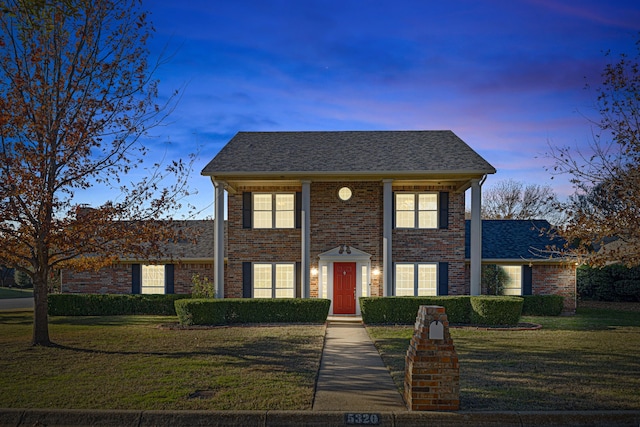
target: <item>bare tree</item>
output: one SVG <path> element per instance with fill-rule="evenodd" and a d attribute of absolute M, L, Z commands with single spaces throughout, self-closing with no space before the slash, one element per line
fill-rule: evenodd
<path fill-rule="evenodd" d="M 557 200 L 557 196 L 551 187 L 537 184 L 525 184 L 521 182 L 509 179 L 498 182 L 483 192 L 482 211 L 482 217 L 485 219 L 516 219 L 520 220 L 529 219 L 547 219 L 554 223 L 557 218 L 557 211 L 555 204 Z"/>
<path fill-rule="evenodd" d="M 564 236 L 573 246 L 568 249 L 589 263 L 598 266 L 613 262 L 622 262 L 629 266 L 640 265 L 640 64 L 640 43 L 639 39 L 634 59 L 623 53 L 617 62 L 607 65 L 602 74 L 603 81 L 597 92 L 596 108 L 600 115 L 600 120 L 590 122 L 596 131 L 588 149 L 580 150 L 569 147 L 552 147 L 549 156 L 554 159 L 553 174 L 570 174 L 575 193 L 563 207 L 567 215 L 567 223 L 563 231 Z"/>
<path fill-rule="evenodd" d="M 97 0 L 3 0 L 0 7 L 0 264 L 15 268 L 31 277 L 34 287 L 33 345 L 50 345 L 47 312 L 47 284 L 55 269 L 64 266 L 99 268 L 124 255 L 159 256 L 164 242 L 174 236 L 174 229 L 160 221 L 177 207 L 187 191 L 186 183 L 192 163 L 173 159 L 167 166 L 153 165 L 138 182 L 131 182 L 127 174 L 140 165 L 147 151 L 142 142 L 146 131 L 160 122 L 168 112 L 167 104 L 157 105 L 157 81 L 151 78 L 158 63 L 149 65 L 146 43 L 153 30 L 139 0 Z M 74 199 L 78 190 L 85 190 L 95 185 L 118 190 L 118 197 L 92 209 L 82 209 Z"/>

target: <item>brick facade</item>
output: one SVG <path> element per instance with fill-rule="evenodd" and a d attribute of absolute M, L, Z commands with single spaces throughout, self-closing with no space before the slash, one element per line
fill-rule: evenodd
<path fill-rule="evenodd" d="M 61 270 L 61 292 L 66 293 L 124 294 L 132 294 L 132 264 L 115 264 L 96 271 L 89 271 L 73 272 L 69 270 Z M 192 289 L 192 277 L 196 274 L 213 281 L 213 263 L 176 263 L 174 267 L 174 294 L 190 294 Z"/>
<path fill-rule="evenodd" d="M 371 255 L 371 270 L 379 270 L 381 274 L 371 277 L 371 296 L 383 296 L 382 272 L 385 267 L 382 263 L 383 253 L 383 187 L 381 181 L 312 182 L 310 186 L 310 269 L 318 269 L 318 255 L 341 245 L 348 245 Z M 225 297 L 243 297 L 242 262 L 301 262 L 301 230 L 297 228 L 291 229 L 256 229 L 243 227 L 243 195 L 248 192 L 281 193 L 302 191 L 300 186 L 289 186 L 253 187 L 246 186 L 236 188 L 236 192 L 228 194 L 228 262 L 225 274 Z M 464 193 L 454 193 L 453 188 L 440 186 L 395 186 L 393 191 L 434 192 L 449 192 L 448 217 L 448 229 L 393 230 L 393 260 L 405 262 L 449 262 L 449 295 L 468 293 L 468 285 L 465 281 L 464 270 Z M 338 198 L 338 189 L 347 186 L 353 191 L 350 200 L 343 201 Z M 318 293 L 318 276 L 312 274 L 310 284 L 311 297 L 316 297 Z"/>
<path fill-rule="evenodd" d="M 561 264 L 539 265 L 534 265 L 532 269 L 532 290 L 534 295 L 556 294 L 564 297 L 564 312 L 571 314 L 575 313 L 577 304 L 576 275 L 576 267 L 575 263 L 566 264 Z"/>
<path fill-rule="evenodd" d="M 301 186 L 282 186 L 278 187 L 239 187 L 237 193 L 228 193 L 228 261 L 225 273 L 225 298 L 241 298 L 243 294 L 243 287 L 242 262 L 299 262 L 301 257 L 301 232 L 300 228 L 282 229 L 263 229 L 243 228 L 243 192 L 260 192 L 264 193 L 273 192 L 301 192 Z"/>
<path fill-rule="evenodd" d="M 370 181 L 368 182 L 311 182 L 311 210 L 310 219 L 311 224 L 310 233 L 311 237 L 310 250 L 311 268 L 318 268 L 318 255 L 343 244 L 356 248 L 371 255 L 371 268 L 382 270 L 382 182 Z M 371 295 L 382 295 L 382 284 L 379 276 L 371 278 Z M 339 189 L 346 186 L 352 190 L 352 197 L 346 201 L 340 200 L 337 195 Z M 317 295 L 318 276 L 311 276 L 311 293 Z"/>
<path fill-rule="evenodd" d="M 394 186 L 393 191 L 420 192 L 441 192 L 445 191 L 449 193 L 448 220 L 448 227 L 444 229 L 394 229 L 392 234 L 393 244 L 393 262 L 448 262 L 449 295 L 463 295 L 469 293 L 469 281 L 465 279 L 465 220 L 464 216 L 465 208 L 465 198 L 464 193 L 455 193 L 452 188 L 446 187 L 420 186 L 404 186 L 400 187 Z"/>

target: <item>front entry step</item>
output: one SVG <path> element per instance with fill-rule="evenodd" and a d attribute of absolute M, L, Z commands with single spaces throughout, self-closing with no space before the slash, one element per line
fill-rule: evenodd
<path fill-rule="evenodd" d="M 336 324 L 337 323 L 341 323 L 358 324 L 362 323 L 362 317 L 360 316 L 348 315 L 329 315 L 327 319 L 327 322 Z"/>

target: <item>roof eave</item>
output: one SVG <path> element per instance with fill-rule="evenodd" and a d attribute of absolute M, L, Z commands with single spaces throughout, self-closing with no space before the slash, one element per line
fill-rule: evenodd
<path fill-rule="evenodd" d="M 483 176 L 487 174 L 495 174 L 496 170 L 492 168 L 490 169 L 466 170 L 441 170 L 419 171 L 307 171 L 244 171 L 222 172 L 211 172 L 203 170 L 200 175 L 212 177 L 212 179 L 227 180 L 260 179 L 285 179 L 326 178 L 339 177 L 343 179 L 353 178 L 386 179 L 420 178 L 427 179 L 447 178 L 470 179 Z"/>
<path fill-rule="evenodd" d="M 481 263 L 492 264 L 532 264 L 536 265 L 551 264 L 557 264 L 570 263 L 575 261 L 575 259 L 568 257 L 563 257 L 559 258 L 483 258 Z M 465 263 L 470 263 L 470 258 L 465 258 Z"/>

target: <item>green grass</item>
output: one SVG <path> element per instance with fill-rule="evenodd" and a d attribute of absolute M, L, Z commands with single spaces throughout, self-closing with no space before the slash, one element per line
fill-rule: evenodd
<path fill-rule="evenodd" d="M 51 317 L 49 334 L 58 347 L 31 347 L 32 315 L 26 312 L 0 312 L 0 407 L 132 409 L 145 410 L 159 409 L 240 410 L 298 410 L 311 408 L 315 380 L 322 352 L 324 325 L 294 325 L 251 327 L 225 327 L 187 330 L 159 328 L 159 324 L 177 322 L 175 317 L 133 316 L 101 317 Z"/>
<path fill-rule="evenodd" d="M 22 289 L 12 288 L 0 287 L 0 299 L 24 298 L 33 298 L 33 293 L 32 289 Z"/>
<path fill-rule="evenodd" d="M 579 309 L 577 315 L 569 317 L 523 317 L 522 321 L 542 324 L 544 329 L 533 331 L 498 331 L 470 329 L 450 329 L 460 363 L 461 410 L 587 410 L 594 409 L 611 410 L 640 409 L 640 321 L 640 313 L 592 309 Z M 413 333 L 412 326 L 372 326 L 367 328 L 375 342 L 399 389 L 403 389 L 404 364 L 407 347 Z"/>

